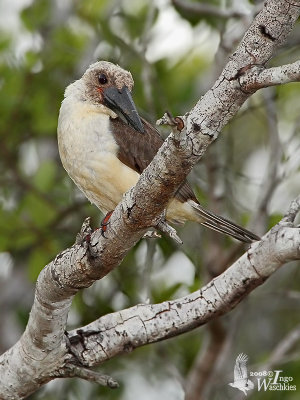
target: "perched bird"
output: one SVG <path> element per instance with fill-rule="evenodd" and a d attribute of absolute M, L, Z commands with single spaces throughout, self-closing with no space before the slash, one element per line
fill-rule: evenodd
<path fill-rule="evenodd" d="M 228 384 L 231 386 L 244 392 L 245 395 L 247 395 L 247 391 L 253 389 L 254 385 L 252 381 L 248 378 L 247 364 L 248 358 L 246 354 L 240 353 L 236 359 L 234 370 L 234 382 Z"/>
<path fill-rule="evenodd" d="M 124 193 L 135 185 L 140 175 L 152 160 L 162 144 L 163 140 L 157 130 L 149 123 L 139 116 L 131 95 L 134 83 L 131 73 L 112 63 L 105 61 L 100 61 L 91 65 L 86 71 L 81 78 L 68 86 L 60 110 L 58 125 L 58 141 L 60 156 L 64 167 L 74 182 L 83 192 L 89 200 L 93 203 L 104 213 L 110 213 L 121 200 Z M 188 183 L 184 181 L 168 204 L 166 211 L 166 220 L 173 223 L 183 223 L 188 220 L 195 221 L 215 230 L 229 235 L 243 242 L 251 242 L 260 239 L 256 235 L 228 220 L 206 210 L 200 205 Z"/>

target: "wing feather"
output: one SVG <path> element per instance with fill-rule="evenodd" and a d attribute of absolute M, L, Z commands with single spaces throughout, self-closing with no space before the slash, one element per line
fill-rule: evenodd
<path fill-rule="evenodd" d="M 141 174 L 145 168 L 149 165 L 163 143 L 163 140 L 157 129 L 144 119 L 142 121 L 144 129 L 144 133 L 138 132 L 119 117 L 110 120 L 111 128 L 112 133 L 118 145 L 118 155 L 119 160 L 130 168 Z M 184 181 L 173 196 L 182 203 L 184 203 L 189 200 L 193 200 L 193 207 L 196 211 L 199 218 L 199 222 L 208 227 L 219 232 L 230 235 L 243 242 L 251 242 L 260 239 L 255 234 L 226 219 L 216 215 L 202 207 L 197 200 L 193 191 L 187 181 Z"/>
<path fill-rule="evenodd" d="M 145 168 L 149 165 L 163 143 L 163 140 L 158 131 L 150 123 L 143 119 L 142 120 L 145 132 L 141 133 L 137 131 L 129 125 L 124 122 L 121 118 L 110 119 L 112 132 L 119 148 L 117 155 L 120 161 L 140 174 L 142 173 Z M 189 184 L 185 180 L 176 192 L 174 197 L 178 200 L 184 203 L 186 201 L 191 199 L 197 202 L 195 195 Z"/>

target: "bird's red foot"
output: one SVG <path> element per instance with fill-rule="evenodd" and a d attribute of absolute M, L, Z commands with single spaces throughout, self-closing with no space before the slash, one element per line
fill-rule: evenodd
<path fill-rule="evenodd" d="M 92 233 L 96 232 L 99 229 L 101 229 L 101 234 L 104 238 L 106 236 L 104 235 L 107 229 L 108 223 L 109 225 L 109 220 L 114 210 L 113 210 L 109 212 L 108 212 L 105 216 L 101 222 L 100 227 L 95 229 L 86 235 L 83 240 L 89 243 L 91 238 Z"/>
<path fill-rule="evenodd" d="M 106 214 L 101 223 L 101 232 L 102 236 L 106 237 L 105 236 L 105 233 L 107 229 L 108 223 L 109 225 L 109 220 L 114 210 L 110 211 Z"/>

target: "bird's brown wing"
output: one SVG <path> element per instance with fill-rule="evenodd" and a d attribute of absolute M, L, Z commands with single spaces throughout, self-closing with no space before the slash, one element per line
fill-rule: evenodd
<path fill-rule="evenodd" d="M 139 173 L 141 173 L 150 163 L 161 146 L 163 141 L 158 131 L 146 121 L 142 120 L 145 132 L 143 133 L 137 131 L 129 125 L 119 118 L 110 120 L 112 133 L 119 147 L 118 156 L 121 162 Z M 189 184 L 185 180 L 174 195 L 175 198 L 183 203 L 190 199 L 195 202 L 193 207 L 199 218 L 199 222 L 208 227 L 219 232 L 227 234 L 241 241 L 249 243 L 259 239 L 259 237 L 234 223 L 224 218 L 214 214 L 202 207 L 197 200 Z"/>
<path fill-rule="evenodd" d="M 126 165 L 141 174 L 144 169 L 149 165 L 163 143 L 163 140 L 159 133 L 150 123 L 143 119 L 142 120 L 145 132 L 141 133 L 137 131 L 129 125 L 124 122 L 121 118 L 110 119 L 111 129 L 114 137 L 119 147 L 118 156 L 119 160 Z M 185 180 L 175 194 L 175 198 L 182 202 L 184 202 L 191 199 L 197 202 L 193 191 L 187 182 Z"/>

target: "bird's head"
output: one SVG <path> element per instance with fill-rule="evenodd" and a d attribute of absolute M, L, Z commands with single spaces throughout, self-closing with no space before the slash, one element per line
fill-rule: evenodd
<path fill-rule="evenodd" d="M 134 83 L 131 73 L 112 63 L 105 61 L 100 61 L 91 65 L 86 71 L 80 81 L 83 85 L 83 100 L 90 102 L 95 105 L 105 106 L 127 121 L 128 124 L 138 131 L 142 133 L 144 132 L 144 128 L 132 98 L 131 93 Z"/>

